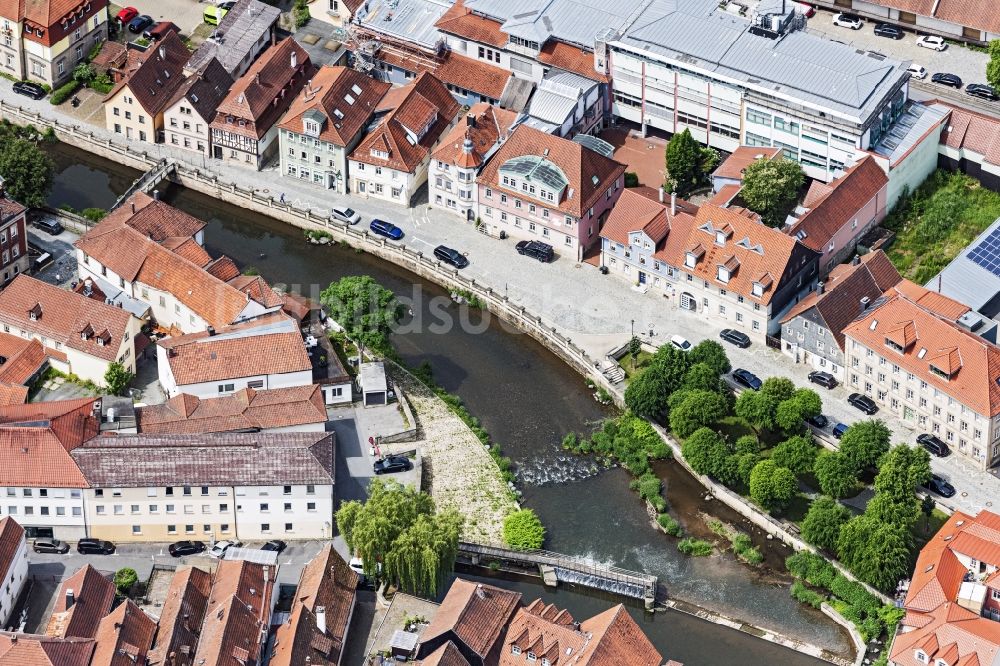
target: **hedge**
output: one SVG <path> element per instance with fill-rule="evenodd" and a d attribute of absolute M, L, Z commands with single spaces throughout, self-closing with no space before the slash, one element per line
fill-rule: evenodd
<path fill-rule="evenodd" d="M 50 103 L 53 105 L 58 105 L 63 103 L 73 95 L 81 88 L 81 84 L 77 81 L 73 80 L 55 90 L 50 97 Z"/>

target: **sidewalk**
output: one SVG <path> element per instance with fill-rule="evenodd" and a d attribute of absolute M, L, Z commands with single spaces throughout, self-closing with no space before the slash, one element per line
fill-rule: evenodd
<path fill-rule="evenodd" d="M 326 217 L 331 206 L 345 203 L 359 212 L 364 221 L 374 217 L 390 220 L 405 231 L 404 243 L 426 255 L 438 244 L 446 244 L 466 253 L 471 263 L 462 273 L 509 297 L 560 330 L 595 359 L 603 359 L 610 350 L 626 342 L 632 329 L 657 346 L 674 334 L 680 334 L 694 343 L 706 338 L 717 339 L 721 326 L 698 315 L 678 308 L 676 302 L 652 290 L 640 294 L 618 277 L 601 275 L 595 267 L 562 257 L 547 265 L 515 254 L 513 239 L 499 240 L 478 233 L 473 225 L 425 203 L 411 209 L 361 196 L 342 196 L 281 175 L 275 165 L 262 173 L 210 161 L 208 165 L 218 178 L 278 199 L 282 195 L 297 208 L 308 208 Z M 944 459 L 932 458 L 932 469 L 955 485 L 960 493 L 942 503 L 969 512 L 992 507 L 995 498 L 1000 498 L 1000 478 L 981 472 L 955 454 Z M 743 367 L 763 378 L 774 375 L 786 376 L 802 387 L 817 388 L 806 380 L 811 367 L 797 364 L 782 354 L 756 343 L 746 351 L 725 345 L 734 367 Z M 841 386 L 831 391 L 820 390 L 825 413 L 832 421 L 850 424 L 865 417 L 845 402 L 850 391 Z M 203 156 L 161 144 L 142 144 L 133 140 L 131 146 L 157 157 L 172 158 L 204 171 L 206 167 Z M 64 123 L 80 122 L 49 102 L 17 97 L 16 104 Z M 894 441 L 913 444 L 917 432 L 884 409 L 878 414 L 894 432 Z M 124 145 L 125 138 L 94 126 L 95 135 Z M 3 98 L 9 103 L 13 96 L 9 82 L 0 81 Z"/>

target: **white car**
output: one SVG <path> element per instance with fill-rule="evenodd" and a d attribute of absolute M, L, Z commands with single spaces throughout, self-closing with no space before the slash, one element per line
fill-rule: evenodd
<path fill-rule="evenodd" d="M 241 546 L 241 543 L 227 540 L 222 540 L 217 542 L 209 551 L 209 556 L 218 559 L 222 559 L 229 548 Z"/>
<path fill-rule="evenodd" d="M 356 573 L 360 575 L 364 575 L 363 560 L 357 557 L 352 557 L 349 563 L 349 568 L 356 572 Z"/>
<path fill-rule="evenodd" d="M 921 47 L 931 49 L 937 51 L 943 51 L 947 48 L 947 44 L 943 38 L 939 36 L 924 35 L 919 37 L 917 40 L 917 45 Z"/>
<path fill-rule="evenodd" d="M 351 225 L 359 223 L 361 219 L 359 214 L 351 208 L 347 207 L 331 207 L 331 216 L 341 221 Z"/>
<path fill-rule="evenodd" d="M 862 28 L 864 24 L 863 19 L 857 15 L 844 13 L 838 13 L 833 18 L 833 24 L 839 26 L 849 28 L 853 30 L 858 30 Z"/>
<path fill-rule="evenodd" d="M 693 345 L 685 338 L 681 336 L 677 335 L 672 335 L 670 339 L 670 343 L 675 347 L 680 350 L 685 351 L 689 350 Z"/>
<path fill-rule="evenodd" d="M 914 63 L 910 63 L 912 64 L 907 68 L 907 72 L 911 75 L 912 78 L 918 79 L 922 79 L 926 78 L 927 74 L 927 70 L 922 66 Z"/>

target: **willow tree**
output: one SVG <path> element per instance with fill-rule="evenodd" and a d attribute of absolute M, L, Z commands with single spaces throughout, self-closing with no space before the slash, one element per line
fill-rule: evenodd
<path fill-rule="evenodd" d="M 462 520 L 456 512 L 435 513 L 435 504 L 429 495 L 392 481 L 376 479 L 369 484 L 369 497 L 364 503 L 353 501 L 344 502 L 336 514 L 337 527 L 351 551 L 362 559 L 365 575 L 378 576 L 397 584 L 404 590 L 418 594 L 435 594 L 445 575 L 453 569 Z"/>

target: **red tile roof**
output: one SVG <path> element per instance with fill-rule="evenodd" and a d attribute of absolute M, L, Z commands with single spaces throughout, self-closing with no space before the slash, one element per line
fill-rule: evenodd
<path fill-rule="evenodd" d="M 567 214 L 577 217 L 582 216 L 612 184 L 624 174 L 625 165 L 587 148 L 576 142 L 546 133 L 525 125 L 519 125 L 483 169 L 476 181 L 490 187 L 520 197 L 519 192 L 502 185 L 498 171 L 508 160 L 527 155 L 540 157 L 556 165 L 565 175 L 569 183 L 557 207 Z"/>
<path fill-rule="evenodd" d="M 224 100 L 219 104 L 212 128 L 234 133 L 260 140 L 288 108 L 314 70 L 308 54 L 291 36 L 263 52 L 261 56 L 233 86 Z M 244 121 L 244 125 L 240 126 L 238 121 Z"/>
<path fill-rule="evenodd" d="M 844 335 L 894 360 L 900 367 L 982 415 L 992 417 L 1000 413 L 1000 348 L 957 325 L 954 317 L 936 313 L 927 306 L 940 308 L 949 304 L 937 295 L 911 283 L 901 291 L 898 287 L 891 290 L 861 317 L 844 330 Z M 915 329 L 915 342 L 901 353 L 885 347 L 886 332 L 901 323 L 912 322 Z M 931 371 L 931 366 L 952 374 L 949 380 Z M 920 305 L 913 299 L 914 294 L 931 295 Z M 958 307 L 951 307 L 951 314 L 957 311 Z"/>
<path fill-rule="evenodd" d="M 809 203 L 810 209 L 802 218 L 789 229 L 787 233 L 800 239 L 803 244 L 822 253 L 836 233 L 857 218 L 858 213 L 881 192 L 884 199 L 888 177 L 873 157 L 866 156 L 842 175 L 830 183 L 824 195 Z M 858 231 L 864 228 L 864 223 L 868 221 L 863 219 Z"/>
<path fill-rule="evenodd" d="M 495 147 L 498 141 L 508 135 L 510 127 L 516 119 L 517 114 L 485 103 L 477 103 L 471 107 L 465 117 L 446 134 L 432 154 L 434 160 L 466 168 L 480 167 L 485 160 L 486 155 Z M 471 142 L 471 151 L 467 154 L 463 148 L 466 138 Z"/>
<path fill-rule="evenodd" d="M 861 299 L 867 297 L 872 304 L 886 291 L 901 281 L 901 277 L 884 253 L 880 250 L 864 255 L 864 260 L 854 264 L 842 264 L 835 267 L 825 280 L 823 293 L 814 290 L 790 309 L 782 320 L 783 324 L 814 309 L 810 316 L 820 320 L 835 338 L 840 349 L 844 350 L 844 330 L 861 312 Z"/>
<path fill-rule="evenodd" d="M 456 644 L 451 641 L 447 641 L 437 649 L 423 659 L 418 662 L 420 666 L 470 666 L 469 662 L 465 658 Z"/>
<path fill-rule="evenodd" d="M 6 577 L 6 574 L 10 573 L 13 563 L 18 551 L 25 542 L 25 531 L 13 518 L 5 517 L 0 520 L 0 576 Z M 28 552 L 25 548 L 24 555 Z"/>
<path fill-rule="evenodd" d="M 404 97 L 398 104 L 367 137 L 362 140 L 350 156 L 351 160 L 388 168 L 403 172 L 412 173 L 427 156 L 442 134 L 460 111 L 460 107 L 446 87 L 432 74 L 425 72 L 419 75 L 414 82 L 405 87 Z M 411 142 L 411 138 L 417 136 L 425 127 L 436 116 L 436 120 L 418 142 Z M 388 154 L 388 158 L 377 157 L 372 154 L 373 149 Z"/>
<path fill-rule="evenodd" d="M 153 641 L 153 637 L 157 630 L 157 623 L 138 607 L 132 600 L 128 599 L 108 615 L 102 619 L 95 637 L 96 645 L 90 666 L 133 666 L 144 663 Z"/>
<path fill-rule="evenodd" d="M 47 635 L 62 638 L 95 638 L 102 619 L 110 611 L 116 592 L 114 584 L 90 564 L 86 564 L 70 577 L 64 580 L 55 600 L 55 604 L 46 631 Z M 71 591 L 73 599 L 71 604 L 68 597 Z"/>
<path fill-rule="evenodd" d="M 442 32 L 453 34 L 467 39 L 471 41 L 481 43 L 500 48 L 505 47 L 509 40 L 508 35 L 500 30 L 501 23 L 473 13 L 464 4 L 463 0 L 458 0 L 435 22 L 435 27 Z"/>
<path fill-rule="evenodd" d="M 904 633 L 898 633 L 891 647 L 890 662 L 899 666 L 921 666 L 927 663 L 934 664 L 938 658 L 956 666 L 984 666 L 997 663 L 1000 653 L 1000 623 L 981 617 L 949 601 L 941 605 L 929 614 L 931 621 L 923 627 Z M 928 658 L 926 662 L 917 661 L 916 654 L 921 649 Z"/>
<path fill-rule="evenodd" d="M 965 149 L 980 154 L 986 162 L 995 165 L 1000 165 L 1000 120 L 989 116 L 983 115 L 943 102 L 936 102 L 951 107 L 951 113 L 940 139 L 941 143 L 948 147 L 956 149 Z"/>
<path fill-rule="evenodd" d="M 539 62 L 566 71 L 571 72 L 592 80 L 605 83 L 610 81 L 610 76 L 597 72 L 594 68 L 594 53 L 554 39 L 549 39 L 542 47 L 537 58 Z"/>
<path fill-rule="evenodd" d="M 261 639 L 269 627 L 272 591 L 276 576 L 275 567 L 242 561 L 221 561 L 216 571 L 194 660 L 195 664 L 226 666 L 258 662 L 262 651 Z"/>
<path fill-rule="evenodd" d="M 171 372 L 179 386 L 198 383 L 265 375 L 310 371 L 312 366 L 301 335 L 298 331 L 269 333 L 217 339 L 193 338 L 182 336 L 160 340 L 159 345 L 169 347 L 168 360 Z"/>
<path fill-rule="evenodd" d="M 873 4 L 936 19 L 974 28 L 978 30 L 990 33 L 1000 33 L 1000 16 L 997 12 L 995 3 L 991 0 L 870 0 Z"/>
<path fill-rule="evenodd" d="M 6 333 L 0 333 L 0 378 L 0 383 L 22 385 L 38 374 L 46 361 L 45 350 L 37 339 L 26 340 L 20 337 Z"/>
<path fill-rule="evenodd" d="M 159 405 L 136 407 L 139 433 L 188 433 L 219 432 L 255 429 L 271 429 L 310 424 L 324 423 L 327 417 L 320 386 L 310 385 L 266 390 L 243 389 L 230 396 L 202 400 L 192 395 L 180 394 Z"/>
<path fill-rule="evenodd" d="M 86 0 L 3 0 L 0 4 L 0 15 L 17 22 L 22 20 L 31 27 L 44 30 L 41 34 L 25 31 L 24 38 L 50 47 L 68 37 L 79 24 L 104 11 L 108 4 L 107 0 L 94 0 L 90 3 Z"/>
<path fill-rule="evenodd" d="M 0 666 L 89 666 L 95 643 L 92 639 L 82 639 L 78 638 L 62 639 L 46 636 L 8 632 L 0 632 Z"/>
<path fill-rule="evenodd" d="M 485 657 L 500 638 L 504 629 L 513 616 L 521 600 L 521 594 L 488 585 L 474 583 L 460 578 L 456 578 L 432 621 L 421 636 L 421 642 L 426 643 L 450 633 L 476 654 Z"/>
<path fill-rule="evenodd" d="M 0 192 L 0 222 L 7 222 L 12 218 L 26 212 L 27 208 L 18 202 L 3 195 L 2 189 Z"/>
<path fill-rule="evenodd" d="M 0 481 L 10 486 L 73 488 L 85 488 L 89 485 L 68 453 L 97 434 L 99 426 L 91 411 L 94 398 L 69 401 L 6 406 L 0 413 L 0 475 Z"/>
<path fill-rule="evenodd" d="M 191 54 L 176 32 L 170 32 L 155 45 L 150 47 L 144 60 L 121 81 L 112 90 L 105 98 L 106 102 L 112 99 L 127 87 L 136 101 L 152 116 L 158 115 L 167 107 L 174 95 L 184 82 L 183 69 Z"/>
<path fill-rule="evenodd" d="M 692 223 L 699 207 L 681 199 L 677 199 L 677 214 L 672 216 L 669 205 L 641 195 L 628 188 L 622 194 L 601 230 L 601 237 L 626 246 L 629 244 L 628 234 L 642 230 L 656 246 L 656 253 L 663 250 L 668 232 L 672 232 L 676 229 L 678 217 L 685 217 Z"/>
<path fill-rule="evenodd" d="M 317 666 L 334 666 L 340 662 L 355 602 L 358 576 L 328 543 L 302 570 L 288 621 L 277 629 L 275 636 L 275 647 L 269 664 L 273 666 L 295 666 L 308 663 Z"/>
<path fill-rule="evenodd" d="M 390 88 L 390 84 L 376 80 L 350 68 L 335 66 L 322 66 L 295 99 L 278 127 L 303 135 L 305 115 L 309 112 L 322 114 L 321 129 L 318 139 L 344 147 L 350 145 L 367 124 L 372 116 L 378 102 Z"/>
<path fill-rule="evenodd" d="M 176 572 L 171 581 L 159 618 L 159 626 L 152 649 L 149 654 L 151 666 L 167 666 L 169 658 L 173 655 L 173 661 L 169 662 L 170 666 L 193 666 L 200 628 L 204 618 L 211 586 L 211 576 L 206 570 L 190 567 Z"/>
<path fill-rule="evenodd" d="M 132 317 L 130 313 L 119 308 L 96 301 L 22 274 L 15 278 L 0 294 L 0 320 L 24 330 L 61 343 L 69 348 L 106 361 L 116 361 Z"/>
<path fill-rule="evenodd" d="M 775 159 L 781 154 L 781 148 L 745 146 L 740 146 L 725 160 L 720 164 L 712 174 L 713 177 L 737 180 L 742 181 L 743 172 L 748 165 L 760 158 Z"/>

